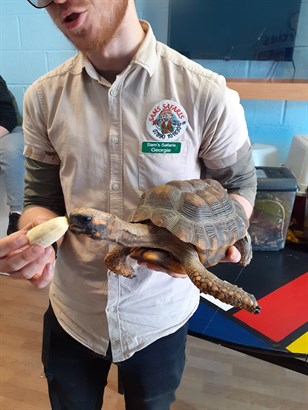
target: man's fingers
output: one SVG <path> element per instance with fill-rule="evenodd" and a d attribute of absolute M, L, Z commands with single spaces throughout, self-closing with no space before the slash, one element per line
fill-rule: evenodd
<path fill-rule="evenodd" d="M 241 254 L 238 249 L 234 246 L 231 246 L 228 250 L 224 259 L 221 260 L 221 262 L 237 263 L 239 262 L 241 258 Z"/>
<path fill-rule="evenodd" d="M 41 274 L 42 275 L 35 275 L 30 281 L 35 287 L 40 288 L 40 289 L 45 287 L 50 284 L 51 280 L 52 282 L 54 267 L 54 263 L 48 263 L 44 268 Z"/>
<path fill-rule="evenodd" d="M 21 278 L 30 279 L 36 275 L 41 274 L 45 266 L 50 260 L 53 253 L 52 246 L 45 249 L 35 244 L 21 253 L 14 255 L 10 258 L 9 264 L 9 268 L 6 272 L 10 274 L 14 278 L 19 279 Z"/>
<path fill-rule="evenodd" d="M 31 264 L 35 264 L 39 258 L 43 256 L 45 252 L 43 248 L 39 246 L 35 245 L 22 250 L 14 251 L 10 254 L 2 262 L 0 259 L 0 264 L 1 270 L 7 273 L 14 274 L 15 272 L 19 272 L 25 267 Z"/>
<path fill-rule="evenodd" d="M 0 255 L 0 259 L 5 257 L 8 254 L 23 247 L 28 244 L 28 240 L 25 234 L 28 231 L 24 228 L 23 230 L 16 232 L 11 235 L 6 237 L 1 240 Z"/>

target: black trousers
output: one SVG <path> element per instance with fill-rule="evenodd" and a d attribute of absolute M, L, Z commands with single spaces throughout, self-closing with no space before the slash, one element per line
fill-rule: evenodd
<path fill-rule="evenodd" d="M 102 410 L 104 389 L 107 383 L 108 374 L 112 361 L 111 349 L 109 348 L 106 356 L 99 355 L 84 346 L 67 334 L 59 324 L 50 305 L 44 316 L 43 344 L 42 359 L 48 383 L 49 396 L 52 410 Z M 185 363 L 185 349 L 188 325 L 186 324 L 176 332 L 156 341 L 127 360 L 117 363 L 125 400 L 126 410 L 169 410 L 171 403 L 175 401 L 175 392 L 180 383 Z"/>

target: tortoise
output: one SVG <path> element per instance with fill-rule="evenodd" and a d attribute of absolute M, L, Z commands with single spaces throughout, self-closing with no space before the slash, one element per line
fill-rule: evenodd
<path fill-rule="evenodd" d="M 144 263 L 156 264 L 165 270 L 182 273 L 186 273 L 199 290 L 235 307 L 244 309 L 250 312 L 259 313 L 261 309 L 254 296 L 233 284 L 222 280 L 206 269 L 214 265 L 225 257 L 226 252 L 231 245 L 237 246 L 241 254 L 240 265 L 245 266 L 250 263 L 252 256 L 251 240 L 247 230 L 249 225 L 249 221 L 243 208 L 240 203 L 230 197 L 227 192 L 218 181 L 211 179 L 198 180 L 194 179 L 186 181 L 172 181 L 147 190 L 141 196 L 139 205 L 128 222 L 120 219 L 115 215 L 91 208 L 76 208 L 70 213 L 68 218 L 70 230 L 77 234 L 84 234 L 93 239 L 103 240 L 116 245 L 107 254 L 105 258 L 105 264 L 111 271 L 129 278 L 134 277 L 134 270 L 127 262 L 127 255 Z"/>

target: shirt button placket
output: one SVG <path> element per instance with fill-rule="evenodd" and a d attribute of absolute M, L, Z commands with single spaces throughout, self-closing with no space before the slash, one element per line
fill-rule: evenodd
<path fill-rule="evenodd" d="M 122 178 L 123 172 L 122 133 L 121 135 L 122 128 L 121 119 L 122 121 L 121 104 L 121 94 L 119 86 L 116 88 L 112 88 L 117 86 L 114 84 L 109 91 L 109 111 L 110 131 L 109 136 L 110 158 L 110 212 L 116 214 L 119 218 L 123 217 L 123 201 Z"/>
<path fill-rule="evenodd" d="M 119 84 L 114 83 L 109 92 L 109 122 L 110 126 L 109 133 L 110 167 L 110 212 L 115 214 L 122 219 L 123 216 L 123 182 L 122 178 L 123 172 L 123 156 L 122 123 L 121 90 Z M 120 280 L 119 275 L 110 275 L 108 278 L 109 291 L 108 302 L 108 321 L 110 325 L 109 334 L 115 356 L 121 356 L 121 318 L 117 308 L 119 303 L 120 287 Z"/>

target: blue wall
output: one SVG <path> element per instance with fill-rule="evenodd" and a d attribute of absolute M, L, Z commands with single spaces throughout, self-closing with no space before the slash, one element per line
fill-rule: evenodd
<path fill-rule="evenodd" d="M 6 80 L 10 88 L 14 93 L 21 109 L 23 96 L 27 87 L 39 76 L 58 65 L 76 53 L 75 49 L 65 37 L 54 26 L 46 11 L 33 8 L 24 0 L 0 0 L 0 73 Z M 250 135 L 252 142 L 272 144 L 277 147 L 280 157 L 280 162 L 284 162 L 294 134 L 308 134 L 308 101 L 274 101 L 242 100 L 246 115 Z M 293 75 L 293 66 L 288 63 L 281 63 L 277 66 L 269 62 L 231 61 L 203 61 L 197 62 L 227 77 L 238 78 L 255 78 L 260 77 L 285 78 Z M 168 0 L 136 0 L 139 17 L 150 21 L 157 38 L 163 42 L 167 42 L 168 28 Z M 308 21 L 308 0 L 303 0 L 302 9 L 300 20 L 295 59 L 305 64 L 297 64 L 295 78 L 308 78 L 308 25 L 303 23 Z"/>

